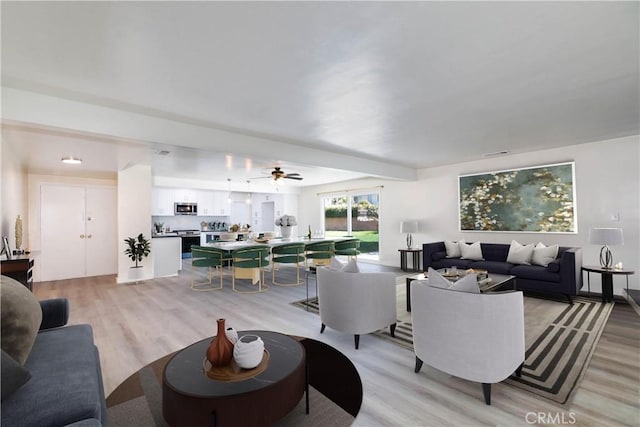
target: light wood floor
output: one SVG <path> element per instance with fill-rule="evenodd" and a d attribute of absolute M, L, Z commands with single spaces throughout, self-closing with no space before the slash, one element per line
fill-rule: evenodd
<path fill-rule="evenodd" d="M 499 384 L 493 386 L 491 407 L 484 404 L 480 385 L 451 377 L 426 366 L 417 375 L 413 372 L 414 356 L 412 352 L 370 335 L 361 337 L 360 350 L 353 348 L 353 337 L 328 329 L 320 336 L 319 316 L 292 306 L 291 302 L 305 298 L 305 285 L 289 288 L 273 286 L 266 293 L 247 295 L 232 293 L 230 286 L 216 292 L 195 292 L 189 289 L 189 268 L 179 276 L 125 285 L 116 285 L 114 276 L 109 276 L 36 283 L 33 289 L 38 298 L 67 297 L 71 305 L 70 324 L 88 323 L 93 326 L 96 343 L 99 349 L 107 395 L 127 377 L 151 361 L 216 333 L 216 318 L 227 318 L 227 324 L 239 330 L 265 329 L 322 340 L 340 350 L 352 360 L 361 375 L 364 389 L 363 405 L 354 425 L 365 426 L 531 425 L 538 418 L 541 424 L 563 423 L 584 426 L 640 426 L 640 317 L 624 301 L 616 304 L 583 380 L 568 405 L 560 405 L 511 386 Z M 388 268 L 360 263 L 362 271 L 374 271 Z"/>

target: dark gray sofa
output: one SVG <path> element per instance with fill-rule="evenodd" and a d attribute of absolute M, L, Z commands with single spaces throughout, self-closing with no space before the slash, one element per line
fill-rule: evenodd
<path fill-rule="evenodd" d="M 447 268 L 454 266 L 463 269 L 484 269 L 490 272 L 500 274 L 507 274 L 516 276 L 516 285 L 518 290 L 529 291 L 551 294 L 563 294 L 572 304 L 572 297 L 578 294 L 582 286 L 581 268 L 582 264 L 582 253 L 581 248 L 573 247 L 559 247 L 558 257 L 546 267 L 534 265 L 511 264 L 506 261 L 509 252 L 510 244 L 480 243 L 484 260 L 479 261 L 457 258 L 447 258 L 445 245 L 443 241 L 423 244 L 423 268 L 426 272 L 430 266 L 435 269 Z"/>
<path fill-rule="evenodd" d="M 62 298 L 39 301 L 42 308 L 42 323 L 32 348 L 24 365 L 31 375 L 29 381 L 1 402 L 1 423 L 2 427 L 21 426 L 103 426 L 107 426 L 106 405 L 98 349 L 94 344 L 91 326 L 86 324 L 67 326 L 69 311 L 68 301 Z"/>

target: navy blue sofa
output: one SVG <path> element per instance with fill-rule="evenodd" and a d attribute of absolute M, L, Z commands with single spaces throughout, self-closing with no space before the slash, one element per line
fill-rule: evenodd
<path fill-rule="evenodd" d="M 437 269 L 446 268 L 455 266 L 461 269 L 483 269 L 493 273 L 515 275 L 517 290 L 530 291 L 551 294 L 563 294 L 572 304 L 572 297 L 578 294 L 582 286 L 581 268 L 582 264 L 582 253 L 581 248 L 573 247 L 559 247 L 558 257 L 546 267 L 535 265 L 514 264 L 506 262 L 511 244 L 481 243 L 481 248 L 484 260 L 479 261 L 457 258 L 447 258 L 444 241 L 423 244 L 423 267 L 425 272 L 430 267 Z"/>
<path fill-rule="evenodd" d="M 19 426 L 36 426 L 40 427 L 53 426 L 107 426 L 106 405 L 98 350 L 94 343 L 91 325 L 84 324 L 67 326 L 69 311 L 68 301 L 62 298 L 39 301 L 43 314 L 41 326 L 24 366 L 31 373 L 31 379 L 1 403 L 1 423 L 2 427 Z"/>

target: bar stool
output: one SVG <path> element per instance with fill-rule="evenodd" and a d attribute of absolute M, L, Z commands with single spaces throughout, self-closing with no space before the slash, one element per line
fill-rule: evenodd
<path fill-rule="evenodd" d="M 269 266 L 269 248 L 263 245 L 259 245 L 240 248 L 232 251 L 233 273 L 232 280 L 232 288 L 234 292 L 243 293 L 256 293 L 265 291 L 269 289 L 264 283 L 264 268 Z M 254 291 L 241 291 L 236 289 L 235 283 L 236 279 L 251 279 L 252 285 L 258 284 L 258 289 Z"/>
<path fill-rule="evenodd" d="M 272 283 L 281 286 L 296 286 L 303 283 L 300 278 L 300 263 L 305 262 L 305 243 L 301 242 L 297 242 L 293 243 L 289 243 L 272 247 L 271 251 L 272 257 L 271 259 L 272 263 Z M 278 264 L 295 264 L 296 272 L 296 281 L 292 283 L 277 282 L 275 273 Z"/>
<path fill-rule="evenodd" d="M 335 242 L 335 254 L 340 255 L 347 256 L 350 260 L 353 256 L 357 261 L 357 255 L 360 254 L 359 248 L 360 246 L 360 239 L 349 239 Z"/>
<path fill-rule="evenodd" d="M 191 265 L 191 289 L 195 291 L 204 291 L 221 290 L 223 287 L 223 274 L 221 269 L 223 265 L 225 257 L 224 251 L 216 248 L 193 245 L 191 247 L 192 260 Z M 195 278 L 195 268 L 199 267 L 208 267 L 208 281 L 196 283 Z M 212 283 L 213 273 L 212 269 L 214 267 L 220 279 L 220 285 L 216 287 L 211 287 Z"/>
<path fill-rule="evenodd" d="M 306 245 L 306 251 L 305 255 L 308 262 L 310 259 L 313 266 L 326 265 L 330 264 L 332 259 L 335 254 L 335 243 L 332 241 L 321 241 L 319 242 L 310 243 Z M 307 261 L 307 266 L 309 264 Z"/>

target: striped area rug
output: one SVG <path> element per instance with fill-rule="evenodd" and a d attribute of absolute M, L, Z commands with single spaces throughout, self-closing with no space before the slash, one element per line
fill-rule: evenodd
<path fill-rule="evenodd" d="M 581 297 L 575 298 L 573 306 L 564 302 L 539 298 L 525 297 L 525 324 L 526 358 L 521 378 L 513 376 L 503 382 L 520 388 L 562 404 L 566 403 L 585 372 L 600 336 L 613 307 L 613 303 L 603 304 L 600 300 Z M 399 309 L 395 337 L 391 337 L 387 328 L 372 334 L 413 351 L 412 328 L 410 313 Z M 317 297 L 309 300 L 309 312 L 319 313 Z M 399 307 L 404 304 L 403 287 L 398 286 Z M 302 308 L 306 308 L 304 300 L 292 303 Z"/>
<path fill-rule="evenodd" d="M 561 312 L 527 348 L 525 355 L 525 361 L 521 378 L 513 376 L 505 381 L 510 384 L 527 390 L 563 404 L 569 400 L 571 393 L 582 377 L 585 372 L 600 336 L 613 307 L 613 303 L 605 304 L 600 301 L 580 297 L 575 299 L 573 305 L 567 305 L 566 309 Z"/>

